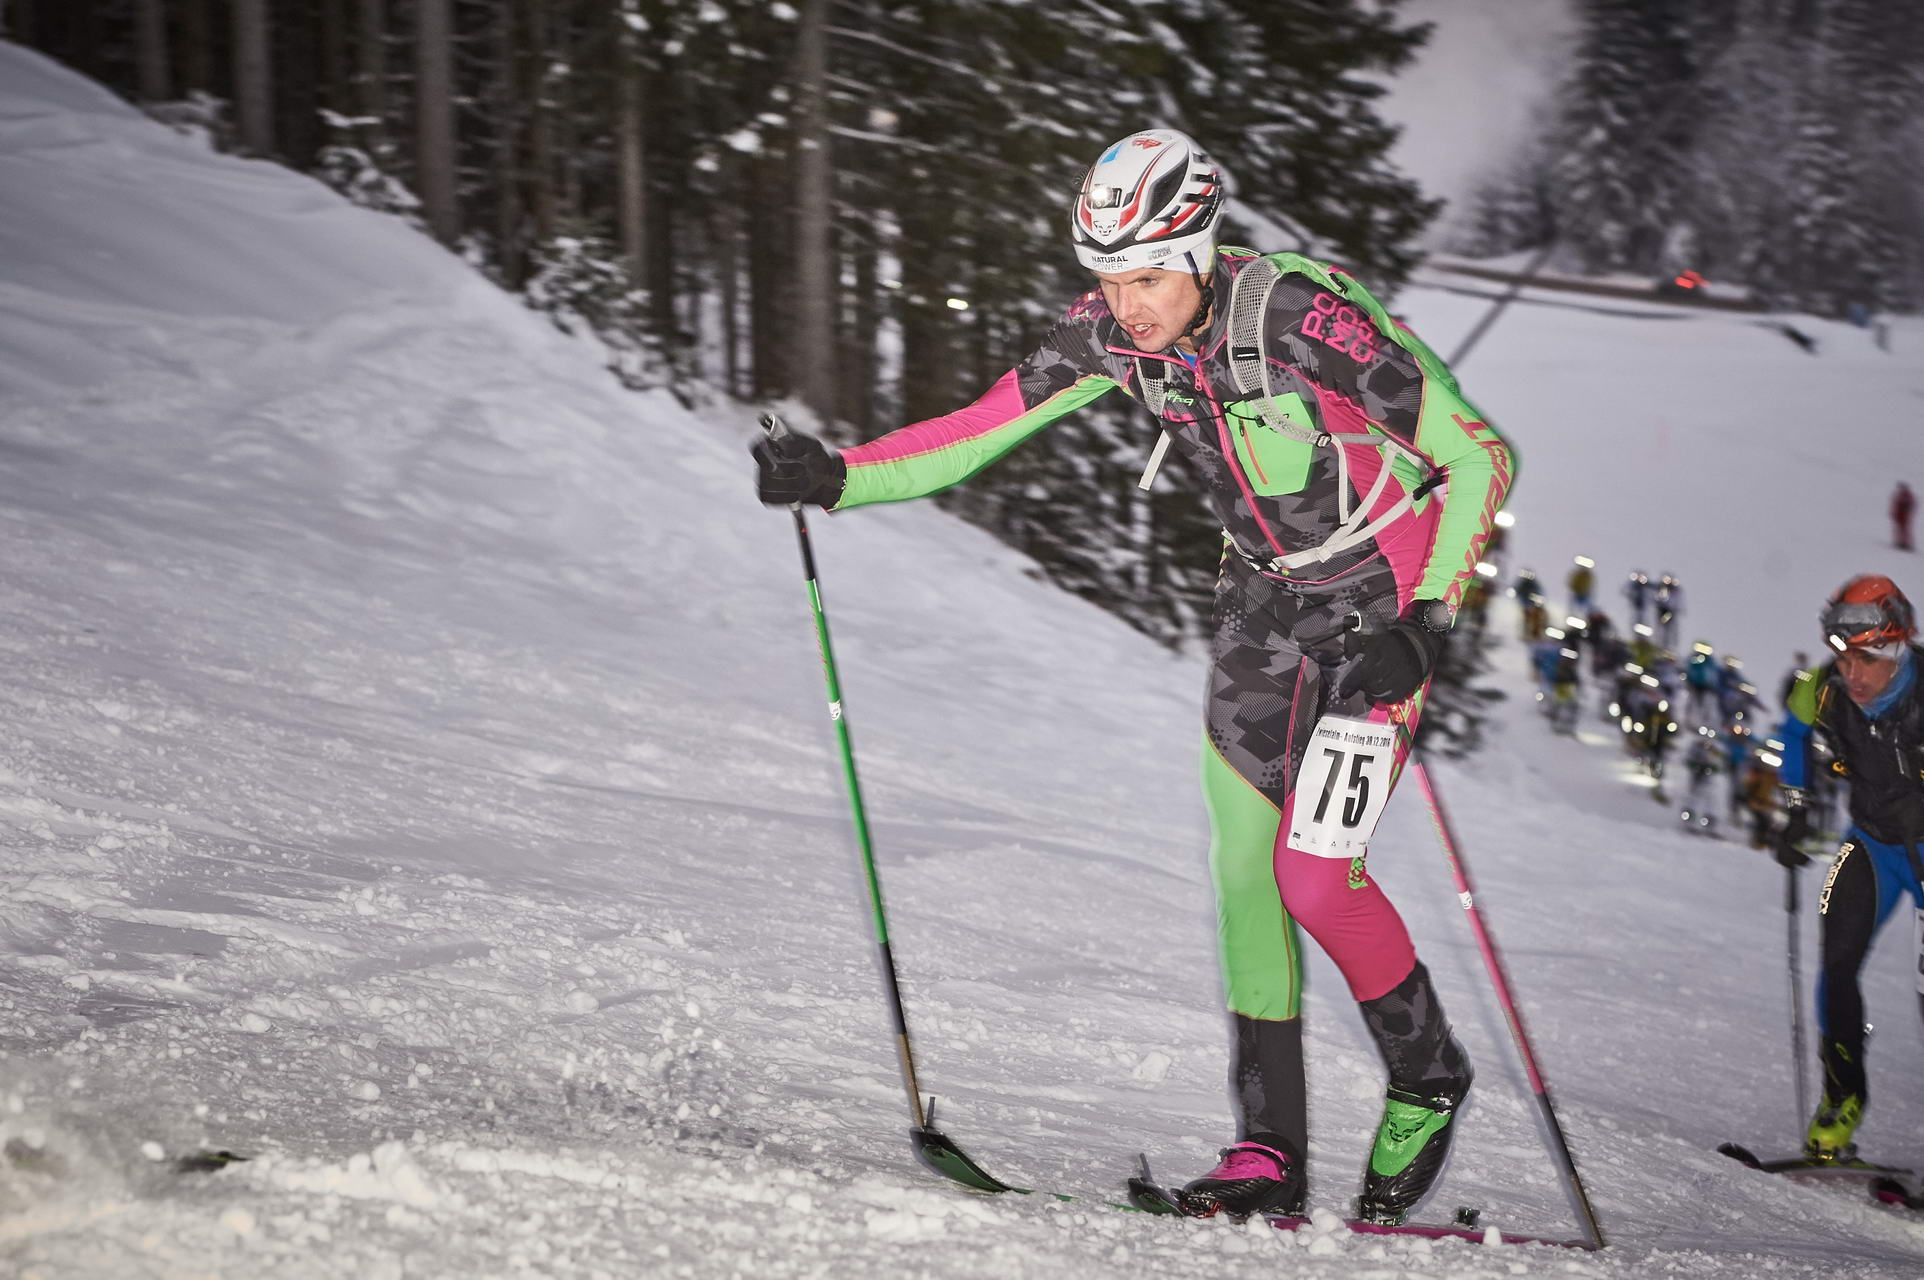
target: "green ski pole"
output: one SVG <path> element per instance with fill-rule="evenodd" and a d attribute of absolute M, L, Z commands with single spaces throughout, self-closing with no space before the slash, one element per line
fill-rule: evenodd
<path fill-rule="evenodd" d="M 791 506 L 825 679 L 830 717 L 835 729 L 856 838 L 868 888 L 874 932 L 878 944 L 886 994 L 894 1023 L 897 1054 L 914 1124 L 909 1133 L 916 1156 L 932 1170 L 959 1183 L 987 1191 L 1027 1191 L 998 1180 L 984 1170 L 933 1125 L 933 1098 L 924 1104 L 914 1063 L 908 1024 L 890 941 L 882 892 L 862 796 L 808 526 L 800 503 Z M 784 423 L 773 414 L 764 414 L 760 424 L 772 442 L 789 433 Z"/>

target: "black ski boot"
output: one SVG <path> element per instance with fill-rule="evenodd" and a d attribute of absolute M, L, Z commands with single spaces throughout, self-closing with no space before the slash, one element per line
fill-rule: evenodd
<path fill-rule="evenodd" d="M 1361 1004 L 1367 1025 L 1390 1070 L 1384 1111 L 1365 1172 L 1356 1215 L 1366 1221 L 1400 1224 L 1430 1190 L 1447 1157 L 1454 1134 L 1454 1116 L 1472 1083 L 1474 1072 L 1445 1019 L 1425 967 L 1418 963 L 1407 978 L 1388 994 Z"/>

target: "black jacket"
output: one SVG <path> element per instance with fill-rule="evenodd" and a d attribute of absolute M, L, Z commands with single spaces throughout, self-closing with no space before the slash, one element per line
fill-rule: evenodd
<path fill-rule="evenodd" d="M 1911 645 L 1914 675 L 1912 685 L 1898 705 L 1873 722 L 1849 696 L 1833 662 L 1818 671 L 1807 721 L 1814 733 L 1823 736 L 1835 758 L 1829 769 L 1850 782 L 1849 810 L 1852 823 L 1873 839 L 1887 843 L 1908 845 L 1924 842 L 1924 650 Z M 1800 699 L 1793 693 L 1791 715 L 1802 720 Z"/>

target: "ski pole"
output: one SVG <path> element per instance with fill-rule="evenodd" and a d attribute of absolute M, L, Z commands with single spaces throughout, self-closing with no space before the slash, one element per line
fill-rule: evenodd
<path fill-rule="evenodd" d="M 1786 867 L 1785 871 L 1786 881 L 1785 904 L 1788 926 L 1788 952 L 1792 1041 L 1798 1124 L 1804 1124 L 1811 1113 L 1808 1102 L 1809 1088 L 1807 1070 L 1806 1040 L 1803 1013 L 1801 969 L 1801 944 L 1799 928 L 1799 878 L 1797 868 Z"/>
<path fill-rule="evenodd" d="M 888 931 L 883 896 L 863 800 L 807 522 L 800 503 L 790 504 L 814 621 L 827 692 L 829 715 L 835 727 L 845 785 L 870 901 L 872 922 L 881 960 L 885 991 L 893 1020 L 899 1066 L 908 1097 L 913 1125 L 910 1134 L 914 1151 L 927 1167 L 953 1180 L 987 1191 L 1022 1191 L 991 1176 L 933 1126 L 933 1099 L 924 1104 L 915 1067 L 906 1014 Z M 759 422 L 771 442 L 789 434 L 785 424 L 774 414 L 764 414 Z"/>
<path fill-rule="evenodd" d="M 1495 945 L 1476 907 L 1471 884 L 1440 797 L 1424 763 L 1414 752 L 1413 741 L 1409 767 L 1415 772 L 1464 909 L 1526 1071 L 1551 1145 L 1551 1153 L 1565 1184 L 1566 1193 L 1589 1240 L 1599 1249 L 1605 1245 L 1601 1229 L 1583 1186 L 1550 1097 L 1548 1087 L 1540 1071 Z"/>

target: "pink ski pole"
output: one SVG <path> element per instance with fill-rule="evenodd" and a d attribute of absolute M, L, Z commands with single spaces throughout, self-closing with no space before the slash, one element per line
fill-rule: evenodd
<path fill-rule="evenodd" d="M 1584 1189 L 1531 1046 L 1494 943 L 1474 903 L 1472 887 L 1443 806 L 1432 779 L 1422 760 L 1412 752 L 1409 763 L 1419 782 L 1439 840 L 1451 870 L 1460 902 L 1468 919 L 1534 1093 L 1541 1118 L 1550 1137 L 1552 1158 L 1558 1165 L 1569 1198 L 1589 1239 L 1597 1249 L 1604 1246 L 1602 1231 Z"/>

